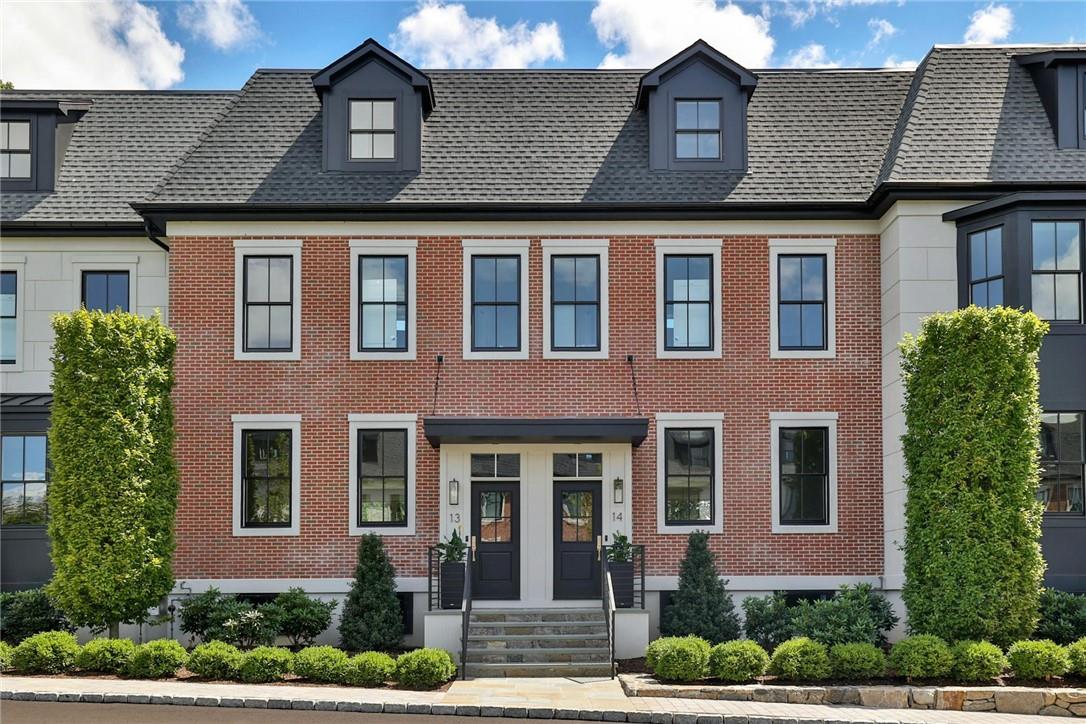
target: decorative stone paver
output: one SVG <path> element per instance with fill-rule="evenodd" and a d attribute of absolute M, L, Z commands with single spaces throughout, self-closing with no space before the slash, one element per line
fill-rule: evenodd
<path fill-rule="evenodd" d="M 870 722 L 878 724 L 1052 724 L 1052 718 L 1025 714 L 909 709 L 878 709 L 780 701 L 736 701 L 658 697 L 627 697 L 617 679 L 479 679 L 454 682 L 447 691 L 431 692 L 294 685 L 256 685 L 79 678 L 59 678 L 0 676 L 0 699 L 98 703 L 109 701 L 138 703 L 386 713 L 429 714 L 439 716 L 481 716 L 668 724 L 843 724 Z M 987 690 L 963 690 L 962 702 L 980 705 L 988 694 Z M 785 700 L 810 701 L 810 691 L 820 687 L 795 687 L 807 690 Z M 1086 693 L 1081 699 L 1065 705 L 1086 707 Z M 1064 717 L 1071 714 L 1067 707 L 1062 709 Z M 926 694 L 937 700 L 938 692 Z M 1057 706 L 1054 696 L 1049 706 Z"/>

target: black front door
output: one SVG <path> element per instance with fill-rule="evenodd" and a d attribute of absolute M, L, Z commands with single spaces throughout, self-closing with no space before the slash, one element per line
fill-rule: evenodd
<path fill-rule="evenodd" d="M 601 484 L 597 482 L 579 482 L 554 483 L 554 548 L 555 552 L 554 571 L 554 599 L 591 599 L 600 597 L 600 563 L 598 555 L 602 525 L 601 520 Z"/>
<path fill-rule="evenodd" d="M 514 600 L 519 599 L 519 558 L 519 484 L 514 482 L 496 482 L 490 483 L 472 482 L 472 515 L 471 528 L 476 547 L 475 557 L 472 563 L 472 598 L 483 599 Z"/>

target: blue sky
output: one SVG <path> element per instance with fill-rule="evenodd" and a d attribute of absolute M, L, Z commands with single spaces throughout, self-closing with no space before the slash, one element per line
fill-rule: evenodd
<path fill-rule="evenodd" d="M 700 36 L 748 67 L 828 67 L 914 65 L 934 43 L 979 43 L 1086 42 L 1086 2 L 920 2 L 912 0 L 774 0 L 766 2 L 728 2 L 724 0 L 595 0 L 559 2 L 263 2 L 248 0 L 198 0 L 178 3 L 125 0 L 57 4 L 8 0 L 0 6 L 0 76 L 23 88 L 238 88 L 256 67 L 321 67 L 370 36 L 422 67 L 651 67 Z"/>

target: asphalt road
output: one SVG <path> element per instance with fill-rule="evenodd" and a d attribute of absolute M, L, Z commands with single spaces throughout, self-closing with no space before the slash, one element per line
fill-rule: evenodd
<path fill-rule="evenodd" d="M 175 706 L 118 704 L 92 704 L 29 702 L 5 700 L 0 707 L 0 720 L 5 724 L 142 724 L 150 722 L 156 724 L 286 724 L 438 724 L 447 718 L 439 716 L 398 714 L 370 714 L 360 713 Z M 455 720 L 456 724 L 494 724 L 494 719 L 457 716 Z M 529 724 L 529 719 L 501 719 L 502 724 Z"/>

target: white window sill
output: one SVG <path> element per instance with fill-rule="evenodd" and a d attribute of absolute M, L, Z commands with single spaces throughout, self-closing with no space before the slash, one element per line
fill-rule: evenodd
<path fill-rule="evenodd" d="M 664 350 L 659 350 L 656 356 L 660 359 L 718 359 L 722 358 L 722 351 L 718 350 L 700 351 Z"/>
<path fill-rule="evenodd" d="M 657 534 L 662 535 L 681 535 L 686 536 L 695 532 L 704 532 L 712 534 L 718 534 L 723 533 L 723 525 L 720 523 L 712 525 L 670 525 L 665 523 L 657 526 Z"/>
<path fill-rule="evenodd" d="M 770 354 L 770 358 L 775 359 L 834 359 L 836 356 L 834 350 L 780 350 L 773 349 Z"/>
<path fill-rule="evenodd" d="M 237 361 L 299 361 L 301 358 L 300 351 L 294 351 L 290 352 L 270 352 L 266 353 L 256 352 L 236 352 L 234 358 Z"/>
<path fill-rule="evenodd" d="M 801 534 L 805 535 L 814 534 L 833 534 L 838 532 L 837 525 L 783 525 L 773 524 L 771 531 L 774 534 Z"/>
<path fill-rule="evenodd" d="M 235 527 L 233 533 L 233 537 L 293 537 L 301 535 L 296 525 L 289 527 L 250 528 L 240 527 Z"/>
<path fill-rule="evenodd" d="M 580 360 L 604 360 L 610 358 L 606 350 L 583 351 L 561 350 L 555 350 L 545 349 L 543 355 L 543 359 Z"/>
<path fill-rule="evenodd" d="M 478 351 L 472 351 L 464 350 L 463 359 L 468 360 L 526 360 L 530 358 L 527 350 L 521 350 L 506 352 Z"/>
<path fill-rule="evenodd" d="M 352 350 L 350 354 L 350 359 L 354 361 L 413 361 L 417 358 L 413 350 L 394 352 L 366 351 L 356 351 Z"/>

